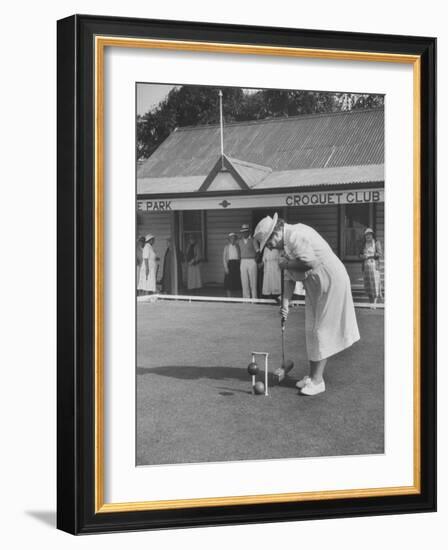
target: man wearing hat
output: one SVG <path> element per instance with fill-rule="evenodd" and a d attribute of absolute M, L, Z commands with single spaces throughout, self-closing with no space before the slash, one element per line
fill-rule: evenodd
<path fill-rule="evenodd" d="M 257 244 L 254 239 L 250 234 L 250 229 L 248 224 L 243 224 L 240 229 L 240 235 L 239 244 L 241 261 L 240 262 L 240 273 L 243 297 L 243 298 L 257 299 L 257 277 L 258 271 L 256 259 L 258 248 Z"/>
<path fill-rule="evenodd" d="M 328 358 L 349 347 L 360 338 L 353 304 L 350 281 L 344 265 L 334 253 L 326 241 L 312 228 L 303 224 L 290 225 L 279 219 L 276 212 L 273 218 L 267 216 L 260 221 L 255 230 L 254 237 L 260 244 L 261 251 L 265 246 L 285 252 L 279 262 L 280 267 L 285 270 L 285 293 L 280 313 L 285 320 L 288 315 L 289 302 L 297 280 L 302 280 L 306 291 L 305 312 L 306 349 L 309 362 L 309 374 L 296 384 L 302 395 L 316 395 L 325 391 L 324 372 Z"/>
<path fill-rule="evenodd" d="M 142 254 L 142 264 L 140 272 L 139 282 L 137 288 L 140 293 L 145 294 L 155 293 L 156 289 L 156 283 L 157 263 L 158 259 L 153 248 L 155 238 L 153 234 L 150 233 L 145 236 L 145 242 Z"/>
<path fill-rule="evenodd" d="M 223 255 L 223 263 L 225 275 L 224 280 L 224 286 L 228 297 L 231 297 L 233 292 L 241 290 L 240 263 L 240 248 L 237 241 L 237 234 L 232 232 L 228 234 L 228 243 L 224 246 Z"/>

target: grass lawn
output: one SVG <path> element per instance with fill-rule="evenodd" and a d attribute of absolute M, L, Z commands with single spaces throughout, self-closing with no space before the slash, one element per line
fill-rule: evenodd
<path fill-rule="evenodd" d="M 281 337 L 278 307 L 265 305 L 159 301 L 155 303 L 138 303 L 137 308 L 137 428 L 136 461 L 138 465 L 187 463 L 365 454 L 384 453 L 384 313 L 379 310 L 356 310 L 362 340 L 347 350 L 329 359 L 325 377 L 327 392 L 314 397 L 300 396 L 294 386 L 296 380 L 307 373 L 304 326 L 304 307 L 297 307 L 290 313 L 286 329 L 287 357 L 293 359 L 295 364 L 290 377 L 280 385 L 271 385 L 269 397 L 251 395 L 250 379 L 246 369 L 253 350 L 269 352 L 270 372 L 281 364 Z M 264 380 L 262 371 L 257 379 Z M 271 374 L 270 383 L 275 383 Z"/>

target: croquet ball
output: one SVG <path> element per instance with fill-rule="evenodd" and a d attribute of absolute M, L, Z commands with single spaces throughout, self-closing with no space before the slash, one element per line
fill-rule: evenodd
<path fill-rule="evenodd" d="M 248 365 L 247 370 L 250 375 L 255 375 L 257 374 L 259 369 L 257 363 L 253 362 L 252 362 Z"/>
<path fill-rule="evenodd" d="M 259 381 L 255 383 L 254 388 L 254 392 L 256 395 L 260 395 L 265 393 L 265 386 L 263 382 Z"/>

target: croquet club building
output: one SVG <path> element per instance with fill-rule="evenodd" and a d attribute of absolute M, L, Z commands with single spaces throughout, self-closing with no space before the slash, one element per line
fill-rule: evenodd
<path fill-rule="evenodd" d="M 151 156 L 137 165 L 137 232 L 139 236 L 151 232 L 156 236 L 155 249 L 161 259 L 169 236 L 178 248 L 177 261 L 181 262 L 188 235 L 194 232 L 201 244 L 203 259 L 201 266 L 204 286 L 217 294 L 223 283 L 222 253 L 229 231 L 238 232 L 242 223 L 249 223 L 253 229 L 261 218 L 276 211 L 289 223 L 304 223 L 313 227 L 325 238 L 346 266 L 351 279 L 354 294 L 362 295 L 362 274 L 359 253 L 362 236 L 366 227 L 372 227 L 384 246 L 384 109 L 373 109 L 260 120 L 228 124 L 224 126 L 222 147 L 220 126 L 200 126 L 179 128 L 173 131 Z M 183 286 L 173 265 L 171 293 L 177 294 Z M 380 267 L 384 277 L 384 261 Z"/>

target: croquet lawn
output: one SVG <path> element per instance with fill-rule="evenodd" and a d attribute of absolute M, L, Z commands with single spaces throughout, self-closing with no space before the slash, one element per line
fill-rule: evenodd
<path fill-rule="evenodd" d="M 286 330 L 286 356 L 296 363 L 289 378 L 280 385 L 274 385 L 274 376 L 270 375 L 270 396 L 253 396 L 247 368 L 253 350 L 269 352 L 270 373 L 281 364 L 281 337 L 278 307 L 267 305 L 159 301 L 155 303 L 139 303 L 137 307 L 137 422 L 136 461 L 138 465 L 188 463 L 303 457 L 376 454 L 384 452 L 384 314 L 382 310 L 356 309 L 361 340 L 349 349 L 329 359 L 325 377 L 327 392 L 313 397 L 299 396 L 294 383 L 307 372 L 304 325 L 304 306 L 298 306 L 290 312 Z M 261 360 L 258 380 L 265 380 Z"/>

